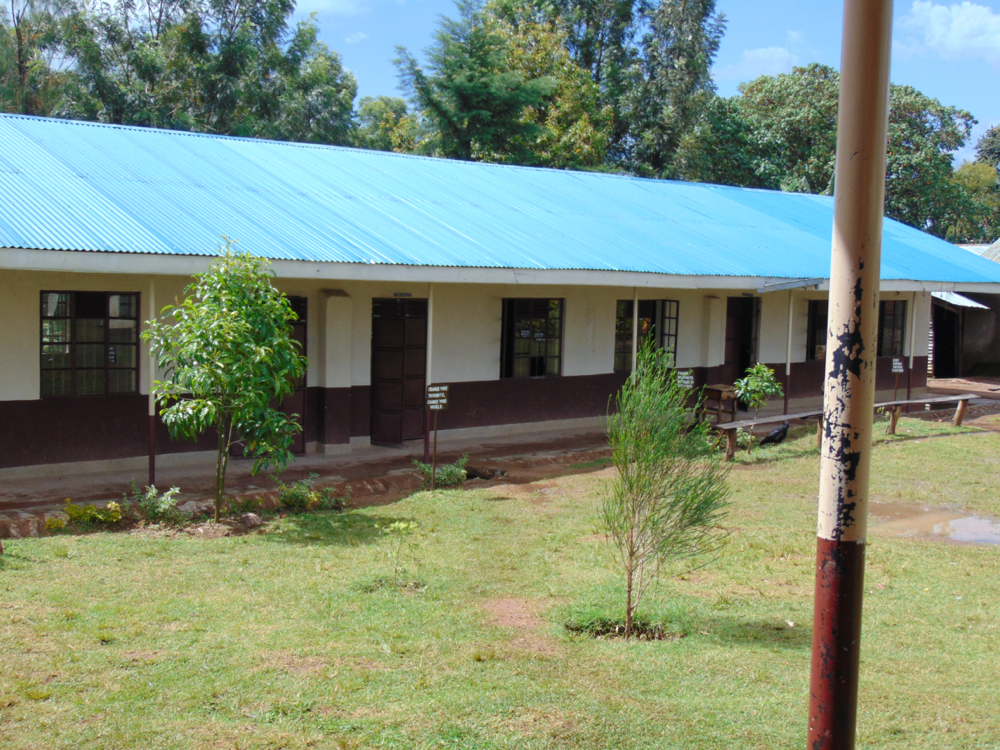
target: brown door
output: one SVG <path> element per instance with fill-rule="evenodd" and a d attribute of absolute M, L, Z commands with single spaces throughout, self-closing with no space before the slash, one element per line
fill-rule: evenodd
<path fill-rule="evenodd" d="M 423 437 L 426 352 L 427 300 L 375 298 L 372 308 L 371 420 L 371 442 L 378 444 L 398 445 L 404 441 Z"/>
<path fill-rule="evenodd" d="M 729 297 L 727 303 L 725 353 L 723 382 L 731 384 L 744 376 L 746 369 L 754 363 L 756 358 L 756 336 L 758 312 L 758 298 L 748 297 Z"/>

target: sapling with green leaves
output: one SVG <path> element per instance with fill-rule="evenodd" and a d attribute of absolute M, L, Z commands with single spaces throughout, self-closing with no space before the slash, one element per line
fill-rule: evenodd
<path fill-rule="evenodd" d="M 781 383 L 776 379 L 774 370 L 762 363 L 758 363 L 746 369 L 745 377 L 737 380 L 734 385 L 736 397 L 754 411 L 754 418 L 757 418 L 759 410 L 766 407 L 769 399 L 773 397 L 782 397 L 784 393 Z"/>
<path fill-rule="evenodd" d="M 173 439 L 193 440 L 213 427 L 217 434 L 217 460 L 215 486 L 215 521 L 221 518 L 226 471 L 231 448 L 236 440 L 246 441 L 245 454 L 255 459 L 251 472 L 255 475 L 272 463 L 280 469 L 288 464 L 293 436 L 302 429 L 294 415 L 287 415 L 272 406 L 292 391 L 308 365 L 292 335 L 288 322 L 297 319 L 286 297 L 272 285 L 273 274 L 266 259 L 234 251 L 233 243 L 226 237 L 218 259 L 185 290 L 186 298 L 179 304 L 165 307 L 162 312 L 167 321 L 150 320 L 142 337 L 148 342 L 166 379 L 154 382 L 153 392 L 161 408 L 160 414 Z"/>
<path fill-rule="evenodd" d="M 636 369 L 614 399 L 615 410 L 608 415 L 606 431 L 617 471 L 602 497 L 601 516 L 625 578 L 625 638 L 632 637 L 636 610 L 649 585 L 672 563 L 716 550 L 726 533 L 720 525 L 728 504 L 728 468 L 721 453 L 714 448 L 709 423 L 695 421 L 691 390 L 681 386 L 663 351 L 647 342 L 637 354 Z"/>

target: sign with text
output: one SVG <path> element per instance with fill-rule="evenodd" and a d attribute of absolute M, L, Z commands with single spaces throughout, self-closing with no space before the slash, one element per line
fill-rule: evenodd
<path fill-rule="evenodd" d="M 446 384 L 434 384 L 427 386 L 426 401 L 426 408 L 432 411 L 447 410 L 450 385 Z"/>
<path fill-rule="evenodd" d="M 688 389 L 694 389 L 694 376 L 693 371 L 689 370 L 687 371 L 678 371 L 677 376 L 677 384 L 682 387 Z"/>
<path fill-rule="evenodd" d="M 897 374 L 905 373 L 905 360 L 902 358 L 893 358 L 892 363 L 892 373 Z"/>

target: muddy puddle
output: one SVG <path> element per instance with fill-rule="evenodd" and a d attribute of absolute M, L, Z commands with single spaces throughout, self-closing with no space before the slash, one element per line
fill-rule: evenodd
<path fill-rule="evenodd" d="M 906 503 L 871 503 L 868 514 L 873 518 L 872 531 L 892 535 L 911 538 L 947 540 L 966 543 L 1000 544 L 1000 519 L 940 507 Z"/>

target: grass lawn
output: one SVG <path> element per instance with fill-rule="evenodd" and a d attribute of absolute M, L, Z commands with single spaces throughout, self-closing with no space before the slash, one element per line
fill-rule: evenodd
<path fill-rule="evenodd" d="M 665 580 L 645 600 L 644 614 L 681 636 L 667 641 L 625 643 L 570 634 L 564 624 L 596 614 L 619 615 L 623 591 L 596 525 L 598 494 L 611 469 L 528 485 L 502 485 L 476 491 L 420 493 L 396 504 L 339 514 L 319 513 L 274 520 L 264 533 L 222 538 L 140 532 L 11 540 L 0 562 L 0 747 L 18 748 L 588 748 L 801 748 L 804 744 L 809 672 L 817 469 L 811 433 L 793 435 L 777 461 L 761 450 L 753 463 L 734 466 L 730 542 L 720 558 L 694 573 Z M 859 748 L 1000 748 L 1000 548 L 879 536 L 870 538 L 866 587 Z M 1000 433 L 931 436 L 949 428 L 905 419 L 910 438 L 881 443 L 876 450 L 873 489 L 876 500 L 942 504 L 1000 516 Z M 392 574 L 392 543 L 378 528 L 399 520 L 418 523 L 404 580 L 422 584 L 402 590 L 372 584 Z"/>

